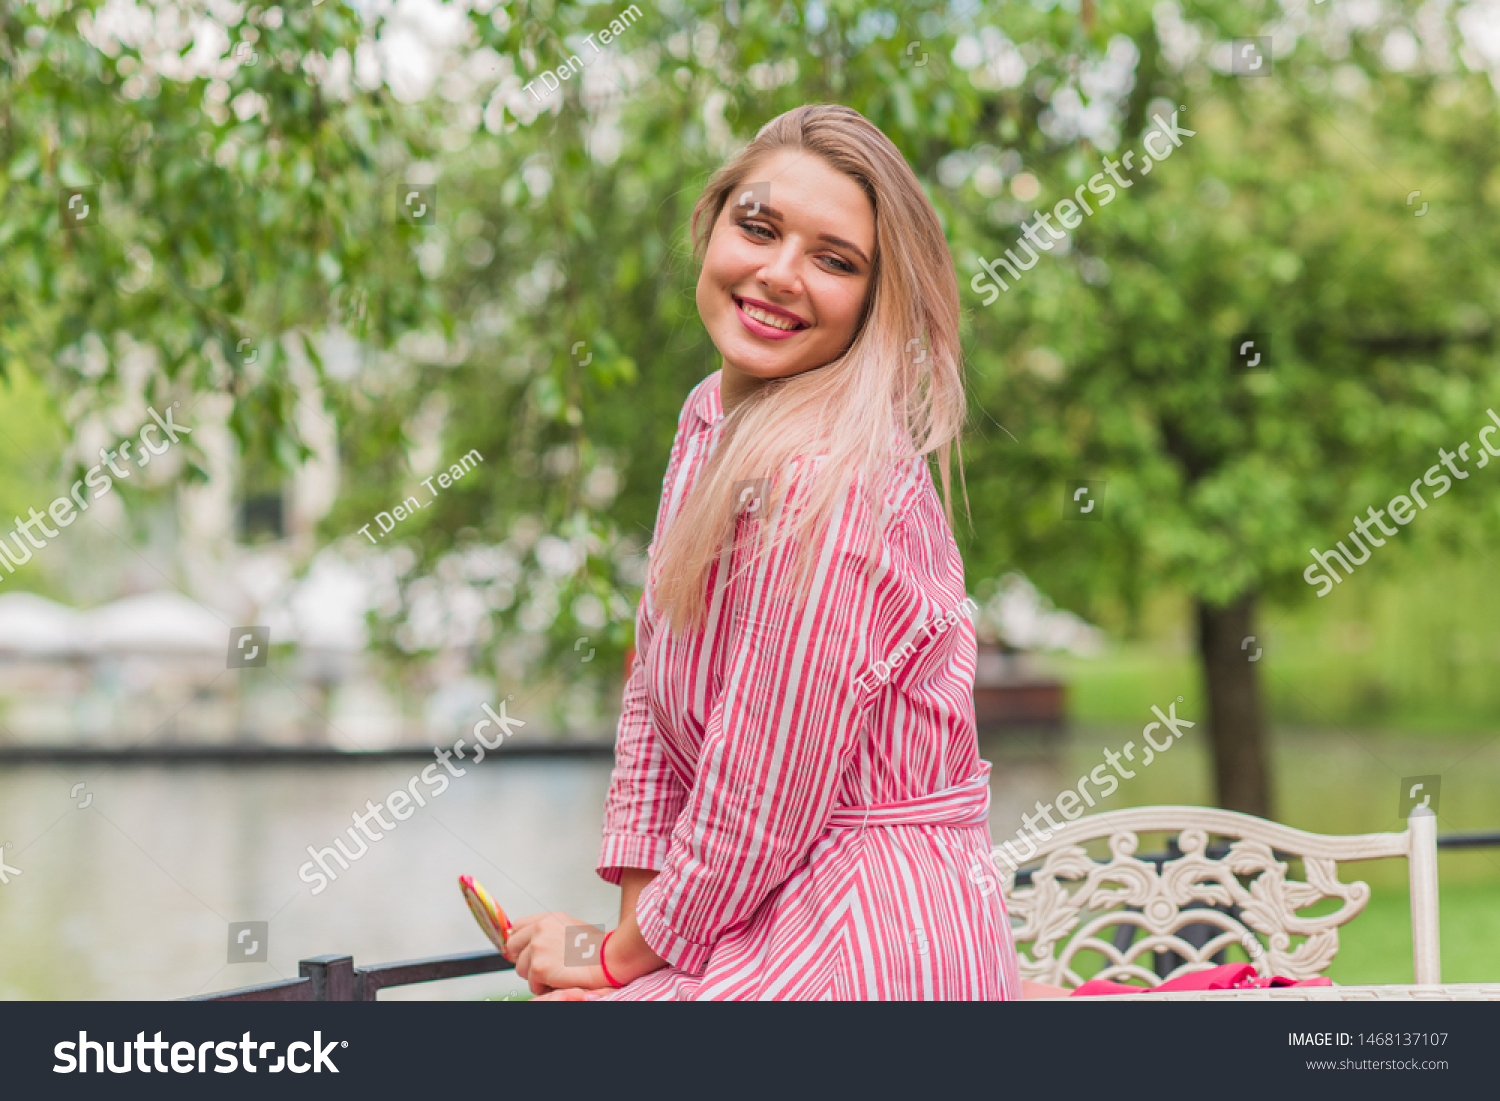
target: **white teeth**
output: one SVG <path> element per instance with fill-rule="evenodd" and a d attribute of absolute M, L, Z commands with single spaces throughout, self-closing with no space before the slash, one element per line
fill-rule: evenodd
<path fill-rule="evenodd" d="M 791 331 L 798 328 L 798 323 L 778 316 L 767 313 L 740 300 L 740 308 L 749 316 L 763 323 L 783 331 Z"/>

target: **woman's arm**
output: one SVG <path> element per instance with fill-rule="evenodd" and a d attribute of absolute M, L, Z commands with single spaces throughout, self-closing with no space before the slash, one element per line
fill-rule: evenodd
<path fill-rule="evenodd" d="M 608 882 L 620 884 L 622 870 L 660 868 L 665 858 L 671 831 L 686 799 L 685 781 L 668 764 L 653 722 L 646 687 L 646 665 L 656 627 L 649 611 L 648 594 L 643 593 L 636 611 L 635 659 L 626 679 L 616 740 L 615 763 L 606 800 L 603 840 L 596 872 Z M 649 562 L 665 522 L 672 490 L 679 478 L 695 401 L 703 384 L 699 385 L 684 404 L 662 486 L 651 544 L 646 551 Z"/>
<path fill-rule="evenodd" d="M 639 868 L 623 868 L 621 882 L 621 905 L 619 923 L 621 927 L 635 923 L 636 919 L 635 907 L 637 898 L 641 890 L 658 875 L 659 871 Z"/>
<path fill-rule="evenodd" d="M 667 965 L 666 961 L 656 954 L 642 938 L 636 916 L 636 901 L 642 889 L 658 875 L 659 871 L 635 868 L 622 868 L 621 873 L 621 904 L 619 924 L 608 942 L 605 962 L 611 977 L 622 985 Z"/>
<path fill-rule="evenodd" d="M 646 663 L 655 626 L 648 612 L 648 597 L 644 592 L 636 611 L 635 658 L 626 678 L 616 739 L 615 763 L 606 800 L 602 843 L 596 869 L 602 879 L 622 886 L 621 921 L 608 943 L 610 974 L 623 982 L 661 967 L 664 962 L 641 940 L 635 916 L 636 899 L 666 858 L 672 828 L 687 798 L 686 784 L 668 763 L 653 721 L 646 686 Z M 508 954 L 536 994 L 553 988 L 566 989 L 608 986 L 599 965 L 566 967 L 563 940 L 566 929 L 588 924 L 562 913 L 529 915 L 516 921 Z M 671 494 L 679 475 L 689 433 L 705 380 L 690 394 L 681 411 L 661 491 L 648 559 L 662 530 Z"/>
<path fill-rule="evenodd" d="M 687 798 L 687 787 L 669 764 L 652 719 L 646 689 L 645 648 L 649 648 L 653 626 L 644 612 L 645 597 L 637 617 L 638 650 L 624 693 L 615 749 L 615 762 L 606 799 L 602 842 L 596 866 L 598 874 L 609 883 L 622 883 L 622 870 L 659 868 L 665 858 L 673 826 Z"/>
<path fill-rule="evenodd" d="M 515 922 L 505 954 L 516 963 L 517 974 L 528 980 L 532 994 L 541 995 L 557 989 L 609 989 L 611 979 L 622 985 L 665 966 L 665 961 L 642 939 L 635 915 L 636 896 L 659 873 L 648 869 L 620 867 L 621 901 L 620 923 L 606 941 L 604 963 L 609 975 L 599 963 L 567 965 L 566 934 L 588 923 L 562 912 L 530 915 Z"/>
<path fill-rule="evenodd" d="M 872 690 L 857 685 L 858 673 L 888 651 L 886 633 L 910 628 L 918 609 L 898 609 L 892 604 L 900 590 L 885 544 L 868 545 L 874 520 L 857 483 L 847 494 L 812 548 L 813 582 L 807 591 L 796 590 L 790 572 L 798 547 L 785 541 L 733 583 L 721 606 L 725 677 L 707 720 L 689 798 L 676 821 L 662 872 L 641 890 L 634 912 L 643 935 L 658 956 L 690 974 L 701 974 L 723 932 L 744 921 L 795 870 L 824 831 L 860 733 Z M 799 479 L 789 492 L 779 517 L 748 522 L 791 523 L 807 483 Z M 744 566 L 751 547 L 748 540 L 736 547 L 732 567 Z"/>

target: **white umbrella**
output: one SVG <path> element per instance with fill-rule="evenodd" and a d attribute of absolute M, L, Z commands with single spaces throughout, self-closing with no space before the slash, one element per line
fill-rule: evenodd
<path fill-rule="evenodd" d="M 79 614 L 72 609 L 37 595 L 25 592 L 8 592 L 0 595 L 0 651 L 17 654 L 55 656 L 78 649 L 81 623 Z"/>
<path fill-rule="evenodd" d="M 234 624 L 231 618 L 175 592 L 160 591 L 128 597 L 96 608 L 84 615 L 84 644 L 93 649 L 136 653 L 153 652 L 227 653 L 229 633 Z"/>

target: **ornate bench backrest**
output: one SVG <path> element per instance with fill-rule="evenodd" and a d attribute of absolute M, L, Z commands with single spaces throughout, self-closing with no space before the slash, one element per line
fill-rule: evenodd
<path fill-rule="evenodd" d="M 1318 976 L 1338 953 L 1338 929 L 1362 911 L 1371 894 L 1365 882 L 1340 882 L 1338 863 L 1400 856 L 1411 858 L 1416 982 L 1438 982 L 1435 818 L 1414 816 L 1407 831 L 1339 837 L 1309 833 L 1247 815 L 1212 808 L 1163 806 L 1135 808 L 1079 818 L 1042 840 L 1028 843 L 1034 851 L 1006 854 L 1004 845 L 995 849 L 1023 978 L 1075 988 L 1084 980 L 1074 965 L 1080 953 L 1098 953 L 1105 966 L 1090 977 L 1155 984 L 1162 981 L 1141 957 L 1173 951 L 1184 960 L 1169 977 L 1213 967 L 1212 956 L 1229 946 L 1243 946 L 1260 973 L 1306 979 Z M 1158 866 L 1136 856 L 1141 832 L 1174 834 L 1180 853 Z M 1180 930 L 1198 922 L 1215 930 L 1202 946 L 1185 940 Z M 1014 862 L 1040 862 L 1028 887 L 1016 888 Z M 1103 863 L 1089 856 L 1083 843 L 1105 838 L 1111 855 Z M 1328 899 L 1339 900 L 1336 911 L 1311 918 L 1299 913 Z M 1291 879 L 1286 856 L 1301 858 L 1305 878 Z M 1228 851 L 1210 856 L 1210 838 L 1223 838 Z M 1115 935 L 1121 925 L 1138 927 L 1128 941 Z M 1294 935 L 1307 938 L 1293 948 Z"/>

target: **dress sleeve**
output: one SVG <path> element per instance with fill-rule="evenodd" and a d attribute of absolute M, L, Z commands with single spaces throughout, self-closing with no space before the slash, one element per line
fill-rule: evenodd
<path fill-rule="evenodd" d="M 666 856 L 672 827 L 683 807 L 687 793 L 683 782 L 667 762 L 652 720 L 645 689 L 645 654 L 649 648 L 651 629 L 644 596 L 637 612 L 636 657 L 624 691 L 622 712 L 617 732 L 614 767 L 606 803 L 603 840 L 597 867 L 598 874 L 609 883 L 620 884 L 623 868 L 661 869 Z"/>
<path fill-rule="evenodd" d="M 720 934 L 747 919 L 801 863 L 824 831 L 857 741 L 874 688 L 856 683 L 856 673 L 884 652 L 876 634 L 893 626 L 878 606 L 892 579 L 885 541 L 869 545 L 872 516 L 856 481 L 813 548 L 812 582 L 805 594 L 792 588 L 796 548 L 789 541 L 729 583 L 726 680 L 709 716 L 692 789 L 675 825 L 663 870 L 638 896 L 637 915 L 644 939 L 664 959 L 689 973 L 701 973 Z M 784 525 L 794 516 L 799 485 L 795 481 L 782 508 L 765 522 Z M 740 570 L 750 549 L 735 551 L 731 565 Z"/>
<path fill-rule="evenodd" d="M 623 868 L 660 869 L 665 858 L 672 828 L 688 794 L 681 777 L 670 767 L 653 723 L 646 691 L 646 660 L 654 630 L 645 593 L 636 607 L 635 660 L 624 687 L 621 716 L 617 728 L 614 767 L 606 800 L 602 843 L 596 871 L 607 883 L 620 884 Z M 663 482 L 651 544 L 646 551 L 649 559 L 659 538 L 683 455 L 685 438 L 697 392 L 696 387 L 683 406 Z"/>

